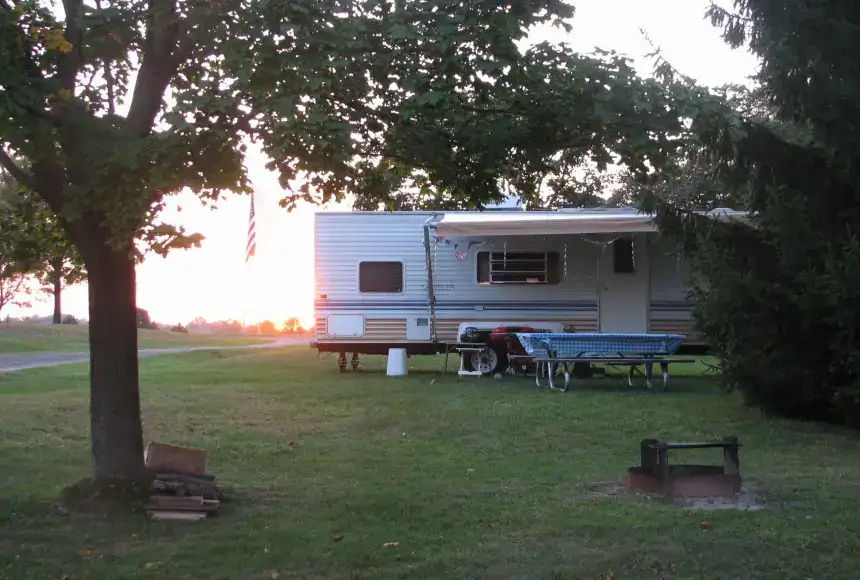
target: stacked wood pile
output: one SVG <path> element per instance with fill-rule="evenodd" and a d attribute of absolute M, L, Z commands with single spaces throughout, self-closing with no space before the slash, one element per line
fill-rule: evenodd
<path fill-rule="evenodd" d="M 153 489 L 154 493 L 144 507 L 152 520 L 188 521 L 201 520 L 218 511 L 223 495 L 215 484 L 215 477 L 207 472 L 207 454 L 205 450 L 194 449 L 158 443 L 149 443 L 145 456 L 145 466 L 154 473 Z"/>

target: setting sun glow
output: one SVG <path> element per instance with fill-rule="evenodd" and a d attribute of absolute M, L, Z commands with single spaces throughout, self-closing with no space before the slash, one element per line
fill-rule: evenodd
<path fill-rule="evenodd" d="M 188 232 L 199 232 L 205 236 L 201 248 L 171 252 L 167 258 L 151 255 L 138 268 L 138 307 L 148 310 L 153 320 L 164 324 L 187 323 L 199 316 L 211 321 L 236 320 L 251 325 L 269 320 L 279 329 L 291 318 L 297 318 L 305 330 L 314 324 L 313 301 L 314 278 L 313 265 L 313 208 L 305 205 L 289 213 L 277 204 L 284 194 L 274 175 L 265 170 L 263 157 L 259 153 L 249 156 L 247 165 L 255 189 L 257 254 L 246 264 L 245 257 L 250 201 L 248 196 L 230 195 L 213 210 L 202 206 L 193 194 L 186 192 L 171 198 L 163 217 L 167 222 L 184 225 Z M 79 285 L 64 292 L 64 312 L 83 318 L 88 318 L 87 285 Z M 50 302 L 44 300 L 34 304 L 33 312 L 50 313 Z M 26 313 L 11 311 L 12 316 Z"/>

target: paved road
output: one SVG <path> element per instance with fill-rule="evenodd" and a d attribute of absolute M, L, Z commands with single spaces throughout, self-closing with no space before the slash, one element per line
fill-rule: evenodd
<path fill-rule="evenodd" d="M 25 354 L 16 354 L 0 355 L 0 373 L 43 367 L 56 366 L 71 363 L 88 362 L 90 353 L 27 353 Z M 308 345 L 311 340 L 307 337 L 284 337 L 263 343 L 237 346 L 214 346 L 216 345 L 143 349 L 139 350 L 139 356 L 147 356 L 187 352 L 203 350 L 222 350 L 268 348 L 298 345 Z"/>

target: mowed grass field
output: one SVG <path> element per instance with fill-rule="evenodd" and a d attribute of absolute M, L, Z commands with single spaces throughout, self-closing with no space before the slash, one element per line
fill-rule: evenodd
<path fill-rule="evenodd" d="M 88 352 L 88 325 L 62 325 L 50 326 L 45 324 L 25 323 L 0 323 L 0 354 L 15 354 L 41 352 L 67 353 L 72 352 Z M 166 330 L 148 330 L 140 329 L 139 334 L 140 349 L 191 346 L 234 346 L 260 343 L 260 339 L 251 337 L 177 333 Z"/>
<path fill-rule="evenodd" d="M 625 387 L 621 376 L 585 383 L 570 394 L 537 389 L 529 379 L 479 379 L 440 374 L 441 358 L 409 359 L 414 369 L 405 379 L 384 376 L 384 358 L 364 358 L 361 372 L 338 373 L 334 358 L 318 361 L 307 347 L 255 351 L 207 351 L 142 359 L 142 401 L 146 439 L 203 447 L 210 451 L 210 471 L 235 495 L 216 518 L 194 523 L 151 523 L 142 514 L 68 510 L 56 502 L 64 486 L 87 476 L 89 465 L 86 365 L 75 365 L 0 375 L 0 575 L 5 579 L 350 579 L 354 578 L 559 579 L 857 579 L 860 562 L 860 456 L 856 434 L 826 427 L 765 418 L 732 395 L 722 395 L 698 367 L 682 373 L 680 365 L 670 392 L 655 394 Z M 761 496 L 766 508 L 755 511 L 685 509 L 654 497 L 628 495 L 619 486 L 627 467 L 638 463 L 638 440 L 654 436 L 674 440 L 710 439 L 726 434 L 739 435 L 744 486 Z M 714 461 L 718 451 L 677 457 L 682 460 Z"/>

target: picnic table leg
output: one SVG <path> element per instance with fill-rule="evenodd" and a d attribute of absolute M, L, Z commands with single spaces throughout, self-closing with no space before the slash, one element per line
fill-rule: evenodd
<path fill-rule="evenodd" d="M 645 372 L 646 386 L 649 390 L 652 386 L 653 362 L 645 362 L 644 364 L 645 368 Z"/>
<path fill-rule="evenodd" d="M 663 391 L 667 390 L 667 385 L 669 378 L 669 372 L 668 370 L 669 366 L 669 362 L 661 362 L 660 364 L 663 382 Z"/>
<path fill-rule="evenodd" d="M 535 372 L 536 386 L 543 389 L 543 385 L 541 384 L 540 377 L 545 367 L 543 366 L 547 363 L 541 362 L 536 362 Z"/>
<path fill-rule="evenodd" d="M 555 385 L 554 376 L 556 369 L 553 362 L 548 362 L 548 376 L 549 388 L 554 389 L 558 388 Z"/>
<path fill-rule="evenodd" d="M 633 386 L 633 377 L 637 365 L 635 364 L 631 364 L 629 368 L 628 374 L 627 376 L 628 382 L 628 386 L 632 388 Z"/>
<path fill-rule="evenodd" d="M 561 363 L 563 368 L 565 381 L 564 384 L 564 391 L 569 391 L 570 377 L 569 367 L 567 363 Z"/>

